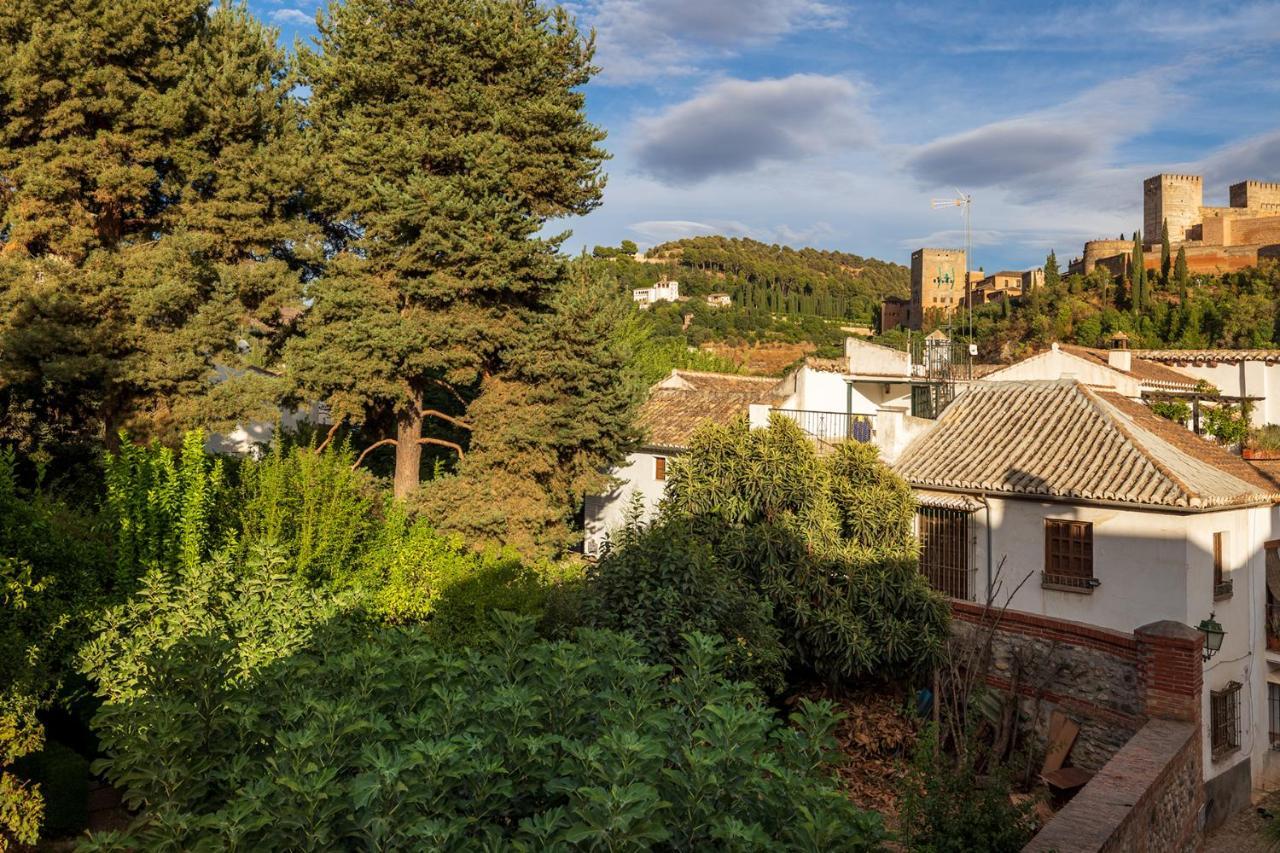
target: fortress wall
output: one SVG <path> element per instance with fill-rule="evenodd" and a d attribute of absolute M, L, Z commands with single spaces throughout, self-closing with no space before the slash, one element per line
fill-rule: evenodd
<path fill-rule="evenodd" d="M 1262 210 L 1280 211 L 1280 183 L 1274 183 L 1255 181 L 1238 182 L 1229 188 L 1229 195 L 1230 205 L 1234 208 L 1242 208 Z"/>
<path fill-rule="evenodd" d="M 1158 242 L 1163 225 L 1167 220 L 1171 241 L 1181 241 L 1187 239 L 1187 232 L 1200 221 L 1200 210 L 1203 205 L 1203 184 L 1200 176 L 1171 174 L 1161 174 L 1144 180 L 1144 209 L 1143 230 L 1144 240 Z"/>
<path fill-rule="evenodd" d="M 1280 243 L 1280 212 L 1272 216 L 1234 220 L 1230 220 L 1224 245 L 1229 246 L 1258 245 Z"/>

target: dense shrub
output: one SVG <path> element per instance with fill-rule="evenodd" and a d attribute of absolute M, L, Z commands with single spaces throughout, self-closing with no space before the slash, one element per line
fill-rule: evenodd
<path fill-rule="evenodd" d="M 975 771 L 973 751 L 957 756 L 938 753 L 937 731 L 930 726 L 918 741 L 910 769 L 903 783 L 901 794 L 901 820 L 903 840 L 909 849 L 918 853 L 968 853 L 977 849 L 994 853 L 1015 853 L 1023 848 L 1036 830 L 1031 799 L 1015 805 L 1010 796 L 1012 787 L 1007 772 L 1001 767 L 983 777 Z"/>
<path fill-rule="evenodd" d="M 610 552 L 587 574 L 588 590 L 582 617 L 586 625 L 633 633 L 653 659 L 672 662 L 684 651 L 686 634 L 695 631 L 722 638 L 728 649 L 727 670 L 732 677 L 752 680 L 769 692 L 782 689 L 787 653 L 773 621 L 773 609 L 767 598 L 742 576 L 730 570 L 707 541 L 684 520 L 678 519 L 647 526 L 633 522 L 619 536 Z"/>
<path fill-rule="evenodd" d="M 834 718 L 826 705 L 805 705 L 790 727 L 781 725 L 751 687 L 721 677 L 722 650 L 710 639 L 692 635 L 674 680 L 665 667 L 644 663 L 636 641 L 611 632 L 583 632 L 576 642 L 537 642 L 530 619 L 502 616 L 489 651 L 446 649 L 419 628 L 373 628 L 339 619 L 288 580 L 261 566 L 244 572 L 218 562 L 175 584 L 149 574 L 144 589 L 128 606 L 112 612 L 89 660 L 105 701 L 94 723 L 110 756 L 99 765 L 143 816 L 126 834 L 101 833 L 89 848 L 258 849 L 365 847 L 372 849 L 647 849 L 870 849 L 882 838 L 878 818 L 853 808 L 824 768 L 832 758 Z"/>
<path fill-rule="evenodd" d="M 39 786 L 45 805 L 45 813 L 40 832 L 43 837 L 61 837 L 79 834 L 87 825 L 89 761 L 67 745 L 51 740 L 46 742 L 43 748 L 19 761 L 16 766 L 17 772 Z"/>
<path fill-rule="evenodd" d="M 708 425 L 697 431 L 688 452 L 671 466 L 663 517 L 683 519 L 709 544 L 733 576 L 747 579 L 771 601 L 777 625 L 797 661 L 831 682 L 869 677 L 890 678 L 926 669 L 937 659 L 946 635 L 947 607 L 918 571 L 912 528 L 914 502 L 908 486 L 879 461 L 875 446 L 847 441 L 821 457 L 794 421 L 775 415 L 768 429 L 750 430 L 744 418 L 727 426 Z"/>
<path fill-rule="evenodd" d="M 564 571 L 551 564 L 527 564 L 515 552 L 490 549 L 481 553 L 467 547 L 459 537 L 446 537 L 436 532 L 424 519 L 410 520 L 402 507 L 392 505 L 360 557 L 357 572 L 346 579 L 362 593 L 368 609 L 392 623 L 425 622 L 429 634 L 438 641 L 449 643 L 475 642 L 488 629 L 490 612 L 500 610 L 529 615 L 540 614 L 551 586 Z"/>

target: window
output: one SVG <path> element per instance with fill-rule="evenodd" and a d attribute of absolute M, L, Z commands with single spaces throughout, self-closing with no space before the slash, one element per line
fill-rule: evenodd
<path fill-rule="evenodd" d="M 1240 695 L 1241 683 L 1232 681 L 1220 690 L 1211 691 L 1210 698 L 1211 752 L 1215 758 L 1238 749 L 1240 745 Z"/>
<path fill-rule="evenodd" d="M 654 474 L 655 480 L 662 481 L 666 480 L 666 465 L 667 461 L 666 457 L 657 456 L 654 460 Z"/>
<path fill-rule="evenodd" d="M 1042 585 L 1047 587 L 1087 593 L 1100 584 L 1093 574 L 1093 556 L 1092 523 L 1088 522 L 1053 519 L 1045 519 L 1045 558 Z"/>
<path fill-rule="evenodd" d="M 934 589 L 954 598 L 969 600 L 968 522 L 969 514 L 963 511 L 921 506 L 917 513 L 920 552 L 919 563 L 921 571 Z"/>
<path fill-rule="evenodd" d="M 1268 683 L 1269 732 L 1271 749 L 1280 751 L 1280 684 Z"/>
<path fill-rule="evenodd" d="M 1224 569 L 1224 544 L 1225 534 L 1221 532 L 1214 532 L 1213 537 L 1213 588 L 1215 601 L 1232 596 L 1233 580 L 1226 576 Z"/>

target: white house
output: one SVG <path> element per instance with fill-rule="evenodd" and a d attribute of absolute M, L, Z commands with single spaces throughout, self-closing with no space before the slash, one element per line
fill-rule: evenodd
<path fill-rule="evenodd" d="M 1167 619 L 1194 626 L 1213 615 L 1227 632 L 1220 652 L 1204 663 L 1203 743 L 1206 795 L 1229 813 L 1248 804 L 1250 792 L 1280 784 L 1280 755 L 1271 748 L 1280 738 L 1280 653 L 1267 652 L 1268 562 L 1280 594 L 1280 564 L 1275 513 L 1280 488 L 1240 458 L 1153 413 L 1121 391 L 1092 388 L 1077 380 L 976 383 L 958 397 L 930 429 L 905 448 L 895 466 L 920 497 L 921 567 L 934 586 L 956 598 L 1007 604 L 1013 609 L 1129 632 L 1145 624 Z"/>
<path fill-rule="evenodd" d="M 1136 350 L 1134 354 L 1145 360 L 1161 364 L 1212 384 L 1224 395 L 1239 397 L 1260 397 L 1264 399 L 1254 405 L 1251 417 L 1253 425 L 1280 424 L 1280 349 L 1258 349 L 1244 350 L 1212 349 L 1208 350 Z"/>
<path fill-rule="evenodd" d="M 648 398 L 641 408 L 638 423 L 645 435 L 642 446 L 629 455 L 625 464 L 612 472 L 615 486 L 606 494 L 586 497 L 584 509 L 584 552 L 590 556 L 598 555 L 610 532 L 618 529 L 625 521 L 633 502 L 639 502 L 644 521 L 653 515 L 664 493 L 668 462 L 685 451 L 695 430 L 704 422 L 727 423 L 739 416 L 747 416 L 753 403 L 770 407 L 782 399 L 776 391 L 778 379 L 681 370 L 673 370 L 671 374 L 653 386 Z"/>
<path fill-rule="evenodd" d="M 706 304 L 711 307 L 719 308 L 720 307 L 729 307 L 733 304 L 731 294 L 720 292 L 708 294 L 705 298 Z"/>
<path fill-rule="evenodd" d="M 985 381 L 1051 380 L 1073 378 L 1089 386 L 1111 388 L 1131 399 L 1141 400 L 1143 392 L 1191 393 L 1199 380 L 1188 373 L 1139 356 L 1127 348 L 1127 338 L 1118 338 L 1110 350 L 1104 350 L 1053 343 L 1049 349 L 983 375 Z"/>
<path fill-rule="evenodd" d="M 650 287 L 632 289 L 633 301 L 644 307 L 660 302 L 674 302 L 680 300 L 679 285 L 677 281 L 669 281 L 665 279 Z"/>

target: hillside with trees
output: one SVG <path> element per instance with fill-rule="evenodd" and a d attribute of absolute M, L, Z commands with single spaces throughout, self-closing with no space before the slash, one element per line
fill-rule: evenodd
<path fill-rule="evenodd" d="M 1280 346 L 1280 262 L 1263 260 L 1258 266 L 1219 275 L 1190 274 L 1180 251 L 1159 268 L 1135 277 L 1117 277 L 1101 266 L 1087 275 L 1062 276 L 1052 253 L 1046 263 L 1045 286 L 1012 301 L 974 307 L 974 332 L 983 361 L 1007 361 L 1044 348 L 1054 341 L 1093 347 L 1103 346 L 1117 330 L 1128 334 L 1133 348 L 1250 348 Z M 1135 245 L 1135 257 L 1141 260 L 1141 248 Z"/>

